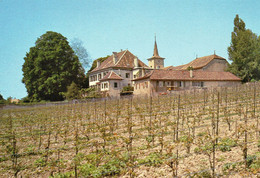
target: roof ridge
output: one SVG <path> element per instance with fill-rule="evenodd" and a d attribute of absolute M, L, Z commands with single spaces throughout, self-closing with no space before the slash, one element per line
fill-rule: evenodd
<path fill-rule="evenodd" d="M 126 49 L 124 53 L 122 54 L 124 55 L 121 55 L 120 59 L 113 65 L 116 66 L 125 54 L 128 50 Z"/>
<path fill-rule="evenodd" d="M 111 76 L 113 71 L 110 71 L 110 73 L 108 77 L 109 79 Z"/>
<path fill-rule="evenodd" d="M 123 79 L 120 75 L 119 76 L 116 72 L 112 71 L 115 75 Z M 119 68 L 119 70 L 120 70 L 120 69 Z"/>

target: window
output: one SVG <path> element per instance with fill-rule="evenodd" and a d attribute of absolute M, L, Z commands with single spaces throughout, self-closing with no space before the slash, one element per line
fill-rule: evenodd
<path fill-rule="evenodd" d="M 160 69 L 160 66 L 158 66 L 155 68 Z"/>
<path fill-rule="evenodd" d="M 101 74 L 98 74 L 98 80 L 102 79 L 101 78 Z"/>
<path fill-rule="evenodd" d="M 134 75 L 134 78 L 136 78 L 136 75 Z"/>
<path fill-rule="evenodd" d="M 197 82 L 192 82 L 192 86 L 197 87 L 203 87 L 204 86 L 204 82 L 196 81 Z"/>
<path fill-rule="evenodd" d="M 108 88 L 108 83 L 103 83 L 103 89 L 104 89 Z"/>
<path fill-rule="evenodd" d="M 114 82 L 114 88 L 117 88 L 118 87 L 118 83 L 116 82 Z"/>
<path fill-rule="evenodd" d="M 130 78 L 130 73 L 126 73 L 126 78 Z"/>

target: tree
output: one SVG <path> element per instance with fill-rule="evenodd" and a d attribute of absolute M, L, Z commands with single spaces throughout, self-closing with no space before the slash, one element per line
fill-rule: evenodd
<path fill-rule="evenodd" d="M 90 60 L 87 50 L 84 48 L 83 43 L 80 39 L 76 38 L 74 38 L 71 42 L 71 43 L 70 47 L 71 46 L 75 53 L 78 57 L 82 65 L 85 69 L 89 67 L 91 62 L 91 58 Z"/>
<path fill-rule="evenodd" d="M 0 94 L 0 100 L 4 100 L 3 96 Z"/>
<path fill-rule="evenodd" d="M 231 43 L 229 47 L 228 48 L 229 58 L 232 62 L 230 66 L 228 67 L 228 71 L 229 71 L 238 76 L 242 79 L 243 82 L 247 82 L 253 80 L 251 79 L 259 80 L 260 78 L 259 74 L 260 70 L 260 57 L 259 51 L 260 47 L 260 41 L 256 34 L 253 33 L 250 29 L 246 29 L 244 21 L 240 19 L 238 15 L 237 14 L 234 20 L 234 31 L 232 32 Z"/>
<path fill-rule="evenodd" d="M 101 63 L 106 60 L 109 56 L 105 56 L 107 57 L 101 57 L 93 61 L 93 62 L 91 67 L 86 75 L 87 81 L 88 84 L 89 82 L 89 72 L 90 72 L 94 69 L 95 69 L 97 65 L 97 61 L 99 61 Z M 88 85 L 87 88 L 89 87 Z"/>
<path fill-rule="evenodd" d="M 97 61 L 99 61 L 101 63 L 106 60 L 109 56 L 109 55 L 105 57 L 101 57 L 93 61 L 92 65 L 88 72 L 90 72 L 94 69 L 95 69 L 97 65 Z"/>
<path fill-rule="evenodd" d="M 70 100 L 73 99 L 78 99 L 80 98 L 80 94 L 79 90 L 77 86 L 73 81 L 70 86 L 68 86 L 66 94 L 65 92 L 66 99 Z"/>
<path fill-rule="evenodd" d="M 39 38 L 37 40 L 34 47 L 31 47 L 29 53 L 26 53 L 25 61 L 22 68 L 23 73 L 23 77 L 22 81 L 25 85 L 28 93 L 28 97 L 33 101 L 48 100 L 52 101 L 63 100 L 62 92 L 66 92 L 68 86 L 74 81 L 76 84 L 81 82 L 80 79 L 84 78 L 84 71 L 77 56 L 75 54 L 65 37 L 58 33 L 50 31 L 48 31 Z"/>
<path fill-rule="evenodd" d="M 5 101 L 2 95 L 0 93 L 0 104 L 4 104 L 5 102 Z"/>

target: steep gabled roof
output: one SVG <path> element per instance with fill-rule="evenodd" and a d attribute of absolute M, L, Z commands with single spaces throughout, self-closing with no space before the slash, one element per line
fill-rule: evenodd
<path fill-rule="evenodd" d="M 114 54 L 110 56 L 104 61 L 101 63 L 99 67 L 97 67 L 90 72 L 93 72 L 104 69 L 112 67 L 117 68 L 134 68 L 134 60 L 136 56 L 133 55 L 130 51 L 126 50 L 116 53 L 115 51 Z M 138 59 L 138 65 L 141 67 L 147 67 L 147 65 L 142 62 L 142 61 Z M 113 60 L 113 55 L 116 55 L 117 61 L 115 64 Z"/>
<path fill-rule="evenodd" d="M 148 78 L 151 80 L 172 80 L 191 81 L 241 81 L 241 79 L 229 72 L 219 72 L 199 71 L 192 71 L 192 76 L 194 77 L 190 77 L 190 71 L 184 70 L 153 70 L 152 72 L 142 77 L 135 79 L 134 80 L 134 81 Z"/>
<path fill-rule="evenodd" d="M 123 80 L 123 78 L 119 76 L 119 75 L 112 71 L 108 72 L 100 81 L 113 80 Z"/>
<path fill-rule="evenodd" d="M 191 66 L 194 69 L 199 69 L 204 67 L 212 61 L 212 60 L 217 59 L 226 60 L 226 59 L 217 55 L 213 54 L 213 55 L 206 56 L 198 58 L 196 58 L 196 59 L 192 61 L 187 64 L 174 67 L 169 70 L 187 70 L 187 68 Z M 168 70 L 167 68 L 166 70 Z"/>

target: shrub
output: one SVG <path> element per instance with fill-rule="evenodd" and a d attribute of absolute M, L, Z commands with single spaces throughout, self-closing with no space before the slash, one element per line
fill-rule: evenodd
<path fill-rule="evenodd" d="M 256 155 L 248 155 L 247 158 L 247 163 L 248 167 L 252 166 L 252 164 L 256 162 L 256 157 L 257 159 Z"/>
<path fill-rule="evenodd" d="M 123 86 L 122 92 L 127 91 L 134 91 L 134 87 L 130 86 L 125 86 L 124 88 Z"/>
<path fill-rule="evenodd" d="M 91 154 L 86 157 L 88 161 L 89 162 L 84 164 L 80 166 L 79 165 L 80 175 L 83 177 L 97 177 L 112 176 L 120 174 L 122 169 L 126 167 L 126 165 L 123 161 L 118 158 L 111 158 L 110 156 L 106 156 L 103 158 L 108 160 L 105 164 L 99 165 L 97 164 L 96 159 L 98 159 L 98 155 L 92 154 Z"/>
<path fill-rule="evenodd" d="M 227 163 L 222 166 L 222 170 L 224 174 L 229 174 L 231 170 L 232 171 L 235 170 L 237 166 L 238 163 Z"/>
<path fill-rule="evenodd" d="M 42 167 L 46 166 L 46 162 L 45 162 L 44 158 L 41 158 L 37 159 L 34 163 L 34 165 L 37 167 Z"/>
<path fill-rule="evenodd" d="M 69 171 L 71 172 L 59 173 L 54 175 L 54 178 L 68 178 L 75 177 L 75 175 L 74 171 Z"/>
<path fill-rule="evenodd" d="M 141 159 L 137 162 L 140 164 L 144 164 L 150 166 L 155 166 L 153 167 L 160 166 L 163 162 L 162 158 L 159 154 L 155 152 L 148 155 L 148 156 L 143 159 Z"/>
<path fill-rule="evenodd" d="M 73 81 L 70 86 L 67 87 L 67 92 L 65 94 L 66 99 L 69 100 L 74 99 L 78 99 L 80 98 L 80 94 L 79 90 L 77 86 Z"/>
<path fill-rule="evenodd" d="M 217 146 L 222 152 L 231 151 L 231 147 L 233 147 L 237 146 L 237 142 L 235 140 L 228 138 L 222 138 L 224 139 L 220 139 Z"/>

